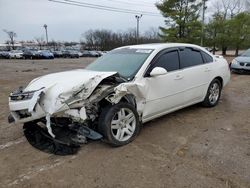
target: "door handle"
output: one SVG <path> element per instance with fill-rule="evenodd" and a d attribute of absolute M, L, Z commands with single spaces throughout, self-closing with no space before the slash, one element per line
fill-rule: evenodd
<path fill-rule="evenodd" d="M 178 74 L 177 76 L 176 74 L 175 80 L 179 80 L 183 79 L 183 76 Z"/>

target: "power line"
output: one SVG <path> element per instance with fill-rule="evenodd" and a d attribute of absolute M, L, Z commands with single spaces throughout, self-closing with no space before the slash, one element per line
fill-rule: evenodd
<path fill-rule="evenodd" d="M 70 0 L 63 0 L 65 1 L 73 3 L 82 4 L 80 5 L 94 6 L 103 8 L 112 9 L 124 11 L 128 11 L 141 13 L 146 14 L 157 14 L 157 13 L 145 11 L 132 10 L 128 9 L 120 8 L 109 6 L 95 4 L 89 3 L 85 3 L 80 1 Z"/>
<path fill-rule="evenodd" d="M 58 0 L 49 0 L 49 1 L 57 3 L 65 4 L 70 5 L 82 7 L 96 9 L 109 11 L 116 12 L 124 13 L 135 14 L 141 14 L 149 16 L 156 16 L 161 17 L 161 15 L 154 12 L 143 11 L 135 10 L 126 9 L 113 7 L 109 6 L 97 5 L 98 4 L 85 3 L 77 1 L 67 0 L 62 1 Z"/>
<path fill-rule="evenodd" d="M 105 0 L 108 1 L 119 3 L 133 6 L 137 5 L 140 6 L 151 7 L 155 7 L 154 4 L 149 3 L 145 3 L 133 2 L 129 1 L 131 2 L 126 1 L 116 0 Z"/>

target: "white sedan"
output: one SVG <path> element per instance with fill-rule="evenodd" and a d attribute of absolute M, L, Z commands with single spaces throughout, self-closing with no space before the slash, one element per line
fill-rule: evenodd
<path fill-rule="evenodd" d="M 230 80 L 230 71 L 227 61 L 222 57 L 214 56 L 203 48 L 196 45 L 176 43 L 167 43 L 165 44 L 154 44 L 127 46 L 115 49 L 101 57 L 84 69 L 50 74 L 35 79 L 29 83 L 27 87 L 21 88 L 10 94 L 9 101 L 10 112 L 9 121 L 24 123 L 24 133 L 30 143 L 40 149 L 46 144 L 50 143 L 49 151 L 58 154 L 75 152 L 77 147 L 86 142 L 87 138 L 96 140 L 102 138 L 113 146 L 121 146 L 133 141 L 140 131 L 141 124 L 169 113 L 200 102 L 207 107 L 213 107 L 217 105 L 220 98 L 222 89 Z"/>
<path fill-rule="evenodd" d="M 23 57 L 23 51 L 19 50 L 13 50 L 9 52 L 10 59 L 11 58 L 18 59 L 22 59 Z"/>

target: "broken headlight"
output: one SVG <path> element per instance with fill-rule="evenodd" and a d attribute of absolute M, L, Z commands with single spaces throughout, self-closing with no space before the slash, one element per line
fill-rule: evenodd
<path fill-rule="evenodd" d="M 10 96 L 10 100 L 15 101 L 28 100 L 32 98 L 35 92 L 36 91 L 31 91 L 29 92 L 24 92 L 16 93 L 12 93 Z"/>

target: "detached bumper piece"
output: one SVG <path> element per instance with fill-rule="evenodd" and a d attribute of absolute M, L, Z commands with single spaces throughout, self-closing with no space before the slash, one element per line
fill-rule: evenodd
<path fill-rule="evenodd" d="M 39 125 L 39 122 L 35 123 L 36 122 L 28 122 L 30 123 L 25 123 L 23 127 L 24 131 L 24 134 L 30 144 L 34 147 L 44 152 L 59 155 L 65 156 L 66 155 L 72 155 L 78 152 L 79 149 L 82 144 L 86 144 L 87 142 L 87 138 L 89 138 L 93 140 L 97 140 L 102 138 L 102 135 L 92 130 L 87 127 L 82 126 L 78 129 L 75 128 L 78 126 L 74 126 L 73 130 L 70 126 L 63 126 L 52 124 L 51 126 L 56 137 L 55 138 L 51 137 L 46 128 Z"/>
<path fill-rule="evenodd" d="M 11 114 L 8 116 L 8 123 L 12 123 L 16 121 L 15 120 Z"/>

